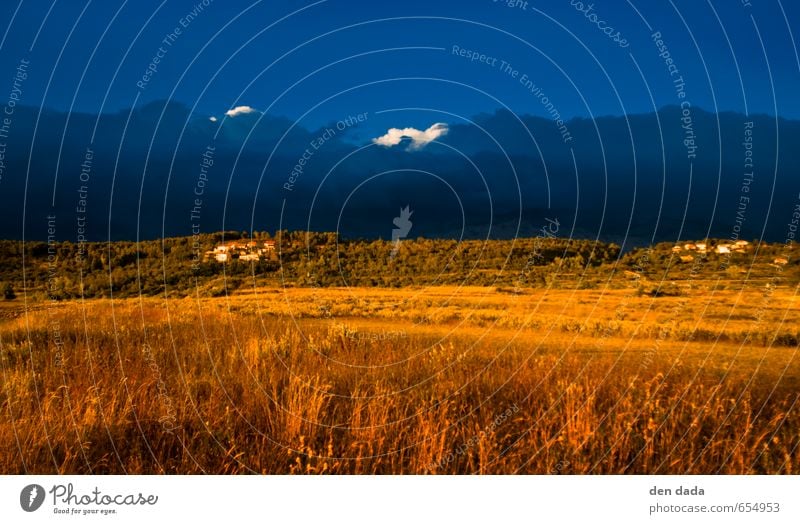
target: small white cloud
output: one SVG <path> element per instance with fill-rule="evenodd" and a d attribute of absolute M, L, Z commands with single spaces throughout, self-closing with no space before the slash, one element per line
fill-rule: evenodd
<path fill-rule="evenodd" d="M 400 144 L 405 139 L 409 139 L 412 141 L 408 148 L 414 150 L 423 148 L 429 143 L 448 133 L 449 129 L 448 125 L 444 123 L 435 123 L 424 131 L 413 128 L 407 128 L 403 129 L 393 128 L 389 129 L 385 135 L 372 139 L 373 143 L 386 147 L 391 147 Z"/>
<path fill-rule="evenodd" d="M 217 120 L 218 119 L 214 116 L 212 116 L 208 119 L 212 122 L 216 122 Z"/>
<path fill-rule="evenodd" d="M 252 113 L 257 111 L 250 106 L 237 106 L 232 109 L 228 110 L 225 114 L 229 117 L 235 117 L 239 115 Z"/>

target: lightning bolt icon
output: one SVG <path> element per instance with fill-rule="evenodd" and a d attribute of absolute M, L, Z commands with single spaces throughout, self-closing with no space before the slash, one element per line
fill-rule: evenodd
<path fill-rule="evenodd" d="M 32 486 L 29 496 L 29 508 L 32 507 L 33 503 L 36 498 L 38 491 L 36 486 Z"/>

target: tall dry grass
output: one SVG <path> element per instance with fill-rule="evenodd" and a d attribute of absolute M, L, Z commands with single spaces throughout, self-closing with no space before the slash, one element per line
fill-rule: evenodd
<path fill-rule="evenodd" d="M 797 346 L 775 344 L 766 333 L 792 334 L 793 325 L 778 323 L 794 299 L 787 294 L 775 295 L 760 322 L 753 322 L 758 297 L 717 296 L 711 308 L 696 297 L 687 303 L 584 291 L 514 297 L 493 290 L 443 291 L 324 291 L 309 298 L 309 289 L 198 301 L 190 299 L 74 302 L 24 311 L 6 308 L 0 324 L 1 360 L 0 473 L 501 473 L 799 473 L 800 416 Z M 692 327 L 709 331 L 703 336 L 683 332 Z M 749 332 L 765 334 L 755 342 Z"/>

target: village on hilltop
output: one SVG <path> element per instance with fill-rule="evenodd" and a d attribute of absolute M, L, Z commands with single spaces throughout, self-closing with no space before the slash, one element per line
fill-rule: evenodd
<path fill-rule="evenodd" d="M 205 252 L 205 260 L 223 263 L 229 262 L 233 260 L 257 262 L 266 258 L 269 254 L 274 252 L 276 244 L 275 240 L 268 240 L 261 242 L 256 241 L 238 241 L 221 244 L 216 246 L 213 250 Z"/>
<path fill-rule="evenodd" d="M 250 262 L 256 262 L 267 259 L 270 255 L 276 251 L 276 240 L 257 241 L 253 240 L 239 240 L 219 244 L 212 250 L 205 252 L 204 260 L 225 263 L 233 261 Z M 678 256 L 680 261 L 684 263 L 690 263 L 694 261 L 696 256 L 702 257 L 708 254 L 727 255 L 747 253 L 753 251 L 753 243 L 743 240 L 738 240 L 734 242 L 716 242 L 712 241 L 698 242 L 688 242 L 676 245 L 672 248 L 672 252 Z M 785 257 L 777 257 L 773 260 L 772 265 L 787 265 L 789 260 Z"/>
<path fill-rule="evenodd" d="M 741 240 L 733 242 L 726 242 L 718 243 L 712 247 L 706 242 L 690 242 L 677 245 L 672 248 L 673 253 L 678 254 L 681 262 L 688 263 L 693 262 L 695 257 L 694 253 L 702 255 L 712 252 L 721 255 L 730 255 L 736 253 L 745 253 L 751 251 L 753 246 L 750 241 Z M 776 257 L 773 261 L 773 265 L 787 265 L 788 259 L 784 257 Z"/>

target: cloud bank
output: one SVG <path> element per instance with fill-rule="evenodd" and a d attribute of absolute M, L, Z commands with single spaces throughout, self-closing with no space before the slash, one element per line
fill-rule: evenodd
<path fill-rule="evenodd" d="M 398 145 L 405 139 L 409 139 L 412 141 L 408 148 L 415 150 L 423 148 L 429 143 L 448 133 L 449 129 L 447 124 L 443 123 L 435 123 L 424 131 L 409 127 L 404 129 L 394 128 L 389 129 L 385 135 L 372 139 L 373 143 L 386 147 L 392 147 Z"/>

